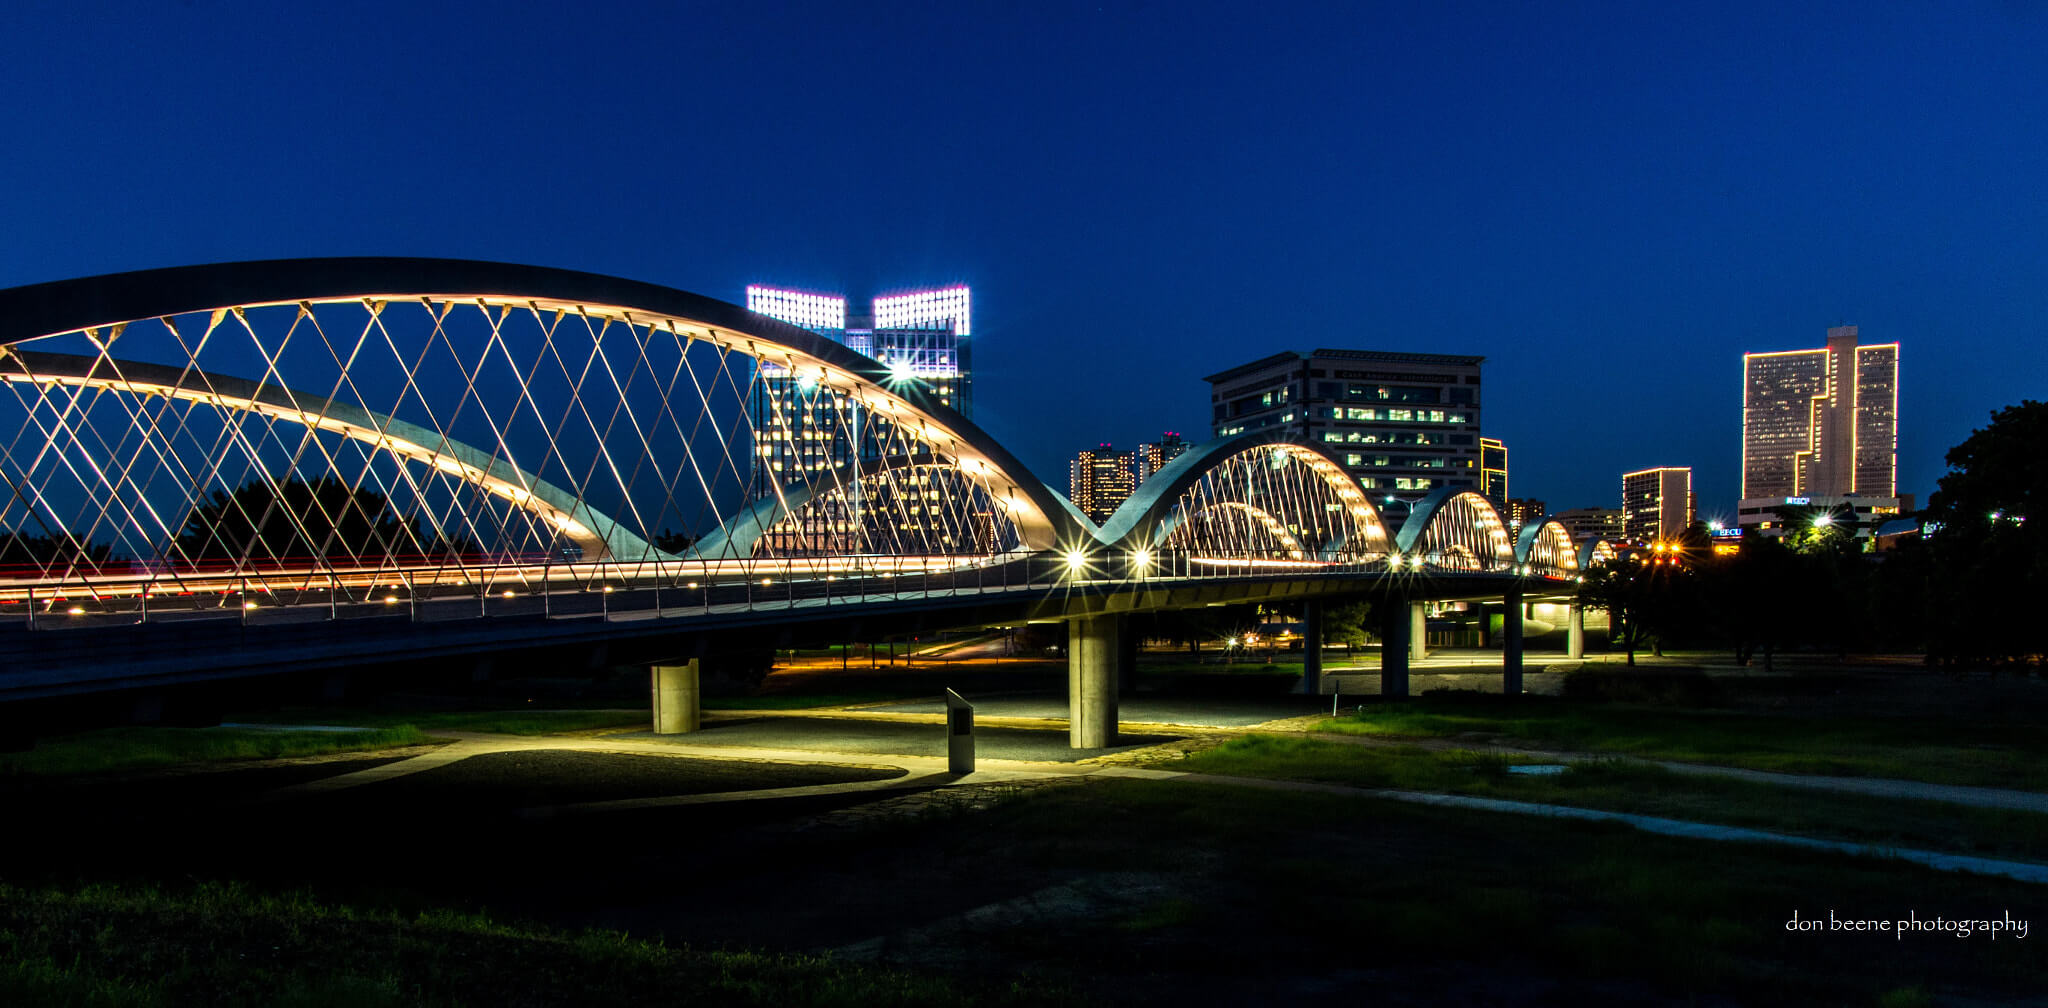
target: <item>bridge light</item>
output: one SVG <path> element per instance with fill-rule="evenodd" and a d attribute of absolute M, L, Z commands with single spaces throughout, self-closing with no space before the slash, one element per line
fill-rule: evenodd
<path fill-rule="evenodd" d="M 602 593 L 611 593 L 614 591 L 614 587 L 610 585 L 605 585 L 602 589 Z"/>
<path fill-rule="evenodd" d="M 83 607 L 77 606 L 72 606 L 67 609 L 67 613 L 71 615 L 82 615 L 84 611 Z"/>
<path fill-rule="evenodd" d="M 1141 569 L 1149 567 L 1152 559 L 1151 552 L 1147 549 L 1139 549 L 1133 553 L 1132 559 L 1135 566 Z"/>
<path fill-rule="evenodd" d="M 515 597 L 515 592 L 511 590 L 506 590 L 502 592 L 502 597 L 508 599 Z"/>
<path fill-rule="evenodd" d="M 698 588 L 698 582 L 693 581 L 686 583 L 686 588 L 690 589 L 694 589 Z"/>
<path fill-rule="evenodd" d="M 392 605 L 398 603 L 398 597 L 395 595 L 387 595 L 384 600 L 387 605 Z"/>
<path fill-rule="evenodd" d="M 242 607 L 246 610 L 252 610 L 258 608 L 257 603 L 250 601 L 245 601 Z"/>

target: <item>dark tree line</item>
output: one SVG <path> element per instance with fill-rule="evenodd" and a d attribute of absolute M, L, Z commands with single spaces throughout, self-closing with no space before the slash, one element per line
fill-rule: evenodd
<path fill-rule="evenodd" d="M 1924 531 L 1883 552 L 1872 552 L 1850 516 L 1789 510 L 1782 539 L 1746 534 L 1734 556 L 1715 555 L 1700 526 L 1680 537 L 1678 551 L 1642 552 L 1588 569 L 1580 594 L 1581 603 L 1609 611 L 1617 641 L 1632 652 L 1642 646 L 1730 647 L 1741 664 L 1760 659 L 1768 667 L 1775 652 L 1796 648 L 1835 652 L 1923 652 L 1932 664 L 1955 666 L 2041 665 L 2048 652 L 2048 630 L 2038 612 L 2048 593 L 2048 519 L 2038 521 L 2048 490 L 2048 404 L 2029 401 L 1993 413 L 1992 421 L 1946 455 L 1949 469 L 1921 516 Z"/>

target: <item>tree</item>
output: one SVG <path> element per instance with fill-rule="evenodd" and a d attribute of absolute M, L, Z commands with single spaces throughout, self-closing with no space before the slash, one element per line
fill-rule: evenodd
<path fill-rule="evenodd" d="M 1373 605 L 1369 600 L 1356 599 L 1339 603 L 1326 604 L 1323 613 L 1324 637 L 1326 644 L 1343 644 L 1347 649 L 1364 648 L 1368 643 L 1368 626 L 1375 613 Z"/>
<path fill-rule="evenodd" d="M 229 492 L 216 490 L 185 517 L 177 542 L 185 560 L 267 564 L 312 560 L 374 563 L 387 557 L 455 553 L 456 546 L 425 533 L 417 521 L 400 518 L 384 495 L 368 488 L 351 487 L 335 477 L 324 476 L 309 483 L 295 477 L 276 484 L 260 478 Z"/>
<path fill-rule="evenodd" d="M 1579 606 L 1608 611 L 1613 630 L 1626 651 L 1626 663 L 1634 666 L 1636 651 L 1647 643 L 1661 657 L 1663 640 L 1697 627 L 1702 609 L 1693 566 L 1708 553 L 1705 526 L 1696 524 L 1677 537 L 1586 568 L 1577 596 Z"/>
<path fill-rule="evenodd" d="M 81 542 L 66 533 L 31 535 L 18 530 L 10 533 L 0 533 L 0 568 L 40 574 L 73 570 L 82 570 L 94 573 L 106 573 L 114 564 L 111 545 Z"/>
<path fill-rule="evenodd" d="M 1950 471 L 1942 477 L 1923 517 L 1933 566 L 1931 593 L 1943 605 L 1930 630 L 1930 658 L 1954 664 L 2038 659 L 2045 649 L 2034 605 L 2048 587 L 2048 518 L 2042 517 L 2048 501 L 2048 454 L 2041 449 L 2048 434 L 2048 404 L 2030 400 L 1994 412 L 1989 426 L 1977 430 L 1945 456 Z"/>
<path fill-rule="evenodd" d="M 1799 622 L 1799 597 L 1811 588 L 1802 582 L 1798 557 L 1780 539 L 1747 530 L 1735 555 L 1713 557 L 1699 567 L 1705 605 L 1720 633 L 1732 644 L 1736 664 L 1748 666 L 1761 649 L 1766 670 L 1772 669 L 1773 656 Z"/>

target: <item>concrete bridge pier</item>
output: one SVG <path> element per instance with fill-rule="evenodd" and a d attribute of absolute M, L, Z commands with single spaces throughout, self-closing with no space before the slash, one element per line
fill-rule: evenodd
<path fill-rule="evenodd" d="M 1421 661 L 1427 657 L 1427 642 L 1426 637 L 1427 617 L 1426 613 L 1427 603 L 1421 602 L 1414 602 L 1409 605 L 1410 615 L 1410 658 L 1415 661 Z"/>
<path fill-rule="evenodd" d="M 657 665 L 651 667 L 653 732 L 657 734 L 679 734 L 697 731 L 700 724 L 700 659 L 692 658 L 682 665 Z"/>
<path fill-rule="evenodd" d="M 1523 692 L 1523 631 L 1524 605 L 1522 592 L 1518 589 L 1511 589 L 1503 595 L 1503 695 L 1518 696 Z"/>
<path fill-rule="evenodd" d="M 1105 748 L 1115 744 L 1118 721 L 1117 669 L 1122 633 L 1121 618 L 1114 615 L 1071 618 L 1067 621 L 1068 637 L 1070 722 L 1070 747 L 1078 749 Z"/>
<path fill-rule="evenodd" d="M 1413 627 L 1413 606 L 1405 600 L 1396 598 L 1380 607 L 1382 640 L 1380 697 L 1385 698 L 1406 698 L 1409 694 L 1409 666 L 1412 645 L 1410 639 Z"/>
<path fill-rule="evenodd" d="M 1571 659 L 1582 659 L 1584 655 L 1584 611 L 1578 603 L 1574 602 L 1568 608 L 1567 635 L 1567 657 Z"/>
<path fill-rule="evenodd" d="M 1304 602 L 1303 631 L 1303 673 L 1300 690 L 1304 695 L 1319 695 L 1321 691 L 1323 638 L 1323 606 L 1320 600 L 1311 599 Z"/>

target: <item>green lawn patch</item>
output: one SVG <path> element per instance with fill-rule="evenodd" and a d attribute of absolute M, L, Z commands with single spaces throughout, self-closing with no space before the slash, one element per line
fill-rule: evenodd
<path fill-rule="evenodd" d="M 1022 1004 L 1054 1001 L 1052 994 L 1018 985 L 981 988 L 946 979 L 807 956 L 695 950 L 603 931 L 560 932 L 449 912 L 404 914 L 319 903 L 305 897 L 262 895 L 237 885 L 204 885 L 178 890 L 100 885 L 77 888 L 0 886 L 0 1003 L 100 1005 L 430 1005 L 691 1004 L 773 1005 Z"/>
<path fill-rule="evenodd" d="M 255 728 L 137 726 L 114 728 L 40 740 L 35 748 L 24 752 L 0 754 L 0 775 L 66 775 L 146 769 L 190 763 L 268 759 L 322 755 L 415 745 L 433 741 L 416 726 L 403 724 L 350 731 L 298 731 Z"/>
<path fill-rule="evenodd" d="M 535 709 L 530 706 L 471 710 L 381 710 L 322 708 L 295 708 L 239 716 L 231 720 L 258 722 L 286 727 L 297 724 L 356 725 L 372 728 L 411 728 L 428 735 L 438 730 L 520 735 L 537 735 L 618 728 L 647 727 L 650 715 L 644 710 L 609 708 L 583 709 Z"/>
<path fill-rule="evenodd" d="M 1921 716 L 1877 717 L 1816 717 L 1586 703 L 1531 697 L 1509 700 L 1429 698 L 1320 722 L 1313 731 L 1411 738 L 1470 736 L 1505 745 L 1582 752 L 1609 752 L 1656 759 L 1734 766 L 1773 772 L 1894 778 L 1945 784 L 2048 790 L 2048 739 L 2035 724 L 2017 719 Z"/>
<path fill-rule="evenodd" d="M 947 849 L 999 843 L 1003 857 L 1074 871 L 1140 871 L 1170 864 L 1181 891 L 1100 920 L 1100 936 L 1063 934 L 1075 974 L 1170 977 L 1175 991 L 1198 1000 L 1240 997 L 1237 976 L 1264 976 L 1240 995 L 1251 1000 L 1278 975 L 1340 1000 L 1430 1003 L 1911 1004 L 1914 990 L 1940 991 L 1943 1001 L 1991 1003 L 2048 989 L 2048 965 L 2029 940 L 1787 933 L 1792 912 L 1876 916 L 2033 916 L 2048 904 L 2040 887 L 1813 852 L 1652 836 L 1622 826 L 1415 806 L 1381 800 L 1168 781 L 1118 781 L 1042 792 L 958 824 Z"/>
<path fill-rule="evenodd" d="M 1368 747 L 1294 736 L 1250 735 L 1193 755 L 1173 768 L 1215 774 L 1315 781 L 1354 786 L 1457 794 L 1578 807 L 1756 828 L 1886 847 L 1909 847 L 2048 863 L 2048 815 L 1831 792 L 1679 773 L 1629 760 L 1574 761 L 1569 772 L 1554 776 L 1529 776 L 1507 772 L 1513 765 L 1540 762 L 1534 758 L 1464 750 L 1435 750 L 1418 747 Z"/>

